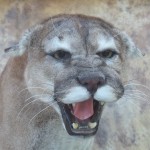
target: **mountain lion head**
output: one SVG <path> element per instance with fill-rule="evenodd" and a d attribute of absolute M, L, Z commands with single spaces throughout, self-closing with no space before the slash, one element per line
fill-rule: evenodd
<path fill-rule="evenodd" d="M 27 62 L 24 74 L 26 84 L 29 91 L 33 96 L 43 94 L 39 100 L 48 104 L 54 108 L 60 116 L 67 132 L 71 135 L 80 135 L 85 136 L 94 135 L 97 131 L 103 107 L 106 103 L 116 101 L 124 96 L 123 73 L 124 65 L 128 58 L 140 54 L 140 52 L 131 40 L 125 33 L 121 32 L 110 24 L 98 18 L 80 15 L 59 15 L 49 19 L 25 32 L 19 43 L 15 46 L 4 50 L 8 53 L 12 53 L 16 57 L 23 55 L 27 55 Z M 39 88 L 29 88 L 31 87 L 41 87 Z"/>

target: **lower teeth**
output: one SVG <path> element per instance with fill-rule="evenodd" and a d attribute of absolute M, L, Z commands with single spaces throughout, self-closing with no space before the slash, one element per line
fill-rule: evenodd
<path fill-rule="evenodd" d="M 77 129 L 79 125 L 77 124 L 79 123 L 72 123 L 72 127 L 75 129 Z"/>
<path fill-rule="evenodd" d="M 93 129 L 97 126 L 97 122 L 92 122 L 94 123 L 90 122 L 89 121 L 88 126 L 89 128 Z M 74 129 L 78 129 L 79 127 L 78 123 L 72 123 L 73 130 Z M 82 127 L 81 126 L 81 128 L 82 128 Z M 84 126 L 84 128 L 85 128 L 85 127 Z"/>
<path fill-rule="evenodd" d="M 95 122 L 93 123 L 89 122 L 88 125 L 91 129 L 95 128 L 97 125 L 97 123 Z"/>

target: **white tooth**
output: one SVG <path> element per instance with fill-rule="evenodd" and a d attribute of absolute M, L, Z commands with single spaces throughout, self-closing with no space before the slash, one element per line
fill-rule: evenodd
<path fill-rule="evenodd" d="M 92 123 L 90 122 L 89 121 L 88 126 L 93 129 L 94 128 L 97 126 L 97 122 Z"/>
<path fill-rule="evenodd" d="M 104 105 L 105 103 L 106 102 L 101 102 L 101 105 Z"/>
<path fill-rule="evenodd" d="M 79 128 L 78 127 L 78 123 L 72 123 L 72 127 L 75 129 Z"/>

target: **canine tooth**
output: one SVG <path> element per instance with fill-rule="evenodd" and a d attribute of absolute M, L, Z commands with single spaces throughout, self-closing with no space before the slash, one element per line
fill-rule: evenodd
<path fill-rule="evenodd" d="M 72 123 L 72 127 L 75 129 L 79 128 L 78 127 L 78 123 Z"/>
<path fill-rule="evenodd" d="M 89 127 L 93 129 L 94 128 L 97 126 L 97 122 L 91 123 L 93 122 L 89 122 L 88 125 Z"/>
<path fill-rule="evenodd" d="M 101 105 L 104 105 L 105 103 L 106 102 L 101 102 Z"/>

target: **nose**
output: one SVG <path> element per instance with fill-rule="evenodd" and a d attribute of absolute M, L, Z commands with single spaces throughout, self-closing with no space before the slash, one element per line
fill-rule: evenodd
<path fill-rule="evenodd" d="M 79 83 L 83 86 L 86 87 L 87 90 L 92 94 L 93 94 L 97 91 L 98 87 L 102 86 L 105 82 L 105 76 L 103 74 L 95 73 L 85 73 L 87 74 L 83 73 L 85 74 L 80 74 L 77 78 Z"/>

